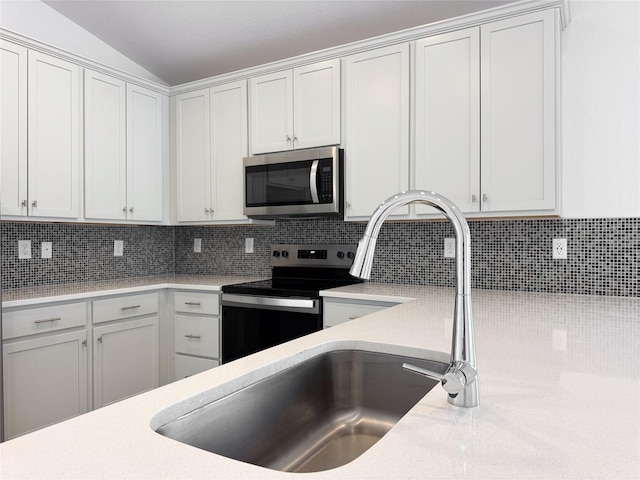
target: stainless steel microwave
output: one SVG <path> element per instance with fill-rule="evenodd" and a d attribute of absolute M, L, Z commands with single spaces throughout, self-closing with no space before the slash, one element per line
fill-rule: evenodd
<path fill-rule="evenodd" d="M 247 157 L 243 159 L 244 177 L 244 214 L 250 217 L 267 219 L 328 216 L 341 216 L 343 212 L 343 186 L 344 154 L 342 149 L 334 146 L 288 151 Z"/>

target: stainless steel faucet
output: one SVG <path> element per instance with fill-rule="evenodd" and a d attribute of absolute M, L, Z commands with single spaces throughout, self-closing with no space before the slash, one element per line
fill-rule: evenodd
<path fill-rule="evenodd" d="M 380 229 L 386 218 L 397 209 L 412 203 L 422 203 L 433 207 L 443 213 L 453 226 L 456 238 L 455 255 L 456 281 L 456 291 L 450 363 L 444 374 L 423 369 L 404 363 L 403 368 L 439 381 L 448 393 L 450 404 L 462 407 L 475 407 L 479 405 L 479 396 L 474 335 L 471 302 L 471 263 L 470 232 L 467 222 L 459 210 L 451 201 L 435 192 L 414 190 L 399 193 L 385 200 L 373 213 L 367 225 L 364 235 L 359 243 L 350 273 L 355 276 L 364 279 L 370 278 L 376 242 Z"/>

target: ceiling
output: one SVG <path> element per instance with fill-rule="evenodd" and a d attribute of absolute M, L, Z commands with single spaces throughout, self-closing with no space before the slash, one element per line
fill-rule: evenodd
<path fill-rule="evenodd" d="M 48 5 L 167 83 L 172 86 L 271 62 L 437 21 L 514 2 L 511 0 L 288 0 L 196 0 L 42 0 Z"/>

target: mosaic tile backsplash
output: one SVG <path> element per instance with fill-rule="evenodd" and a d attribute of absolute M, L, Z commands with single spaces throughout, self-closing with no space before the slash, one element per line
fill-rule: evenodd
<path fill-rule="evenodd" d="M 348 223 L 335 219 L 279 220 L 274 226 L 178 226 L 174 227 L 38 224 L 11 222 L 0 223 L 2 239 L 2 288 L 13 288 L 82 281 L 90 281 L 172 273 L 187 274 L 270 275 L 269 248 L 272 243 L 357 243 L 365 228 L 363 223 Z M 471 221 L 472 253 L 472 283 L 474 288 L 639 297 L 640 293 L 640 218 L 620 219 L 548 219 Z M 446 286 L 454 285 L 454 259 L 443 258 L 443 238 L 455 236 L 448 222 L 398 222 L 385 224 L 379 234 L 371 281 Z M 551 257 L 552 238 L 568 238 L 568 260 L 555 260 Z M 34 259 L 17 260 L 17 241 L 21 239 L 31 239 Z M 39 259 L 41 241 L 53 241 L 54 259 Z M 124 239 L 124 257 L 113 257 L 113 239 Z M 254 254 L 244 254 L 245 238 L 254 238 Z M 193 238 L 202 238 L 202 253 L 193 253 Z"/>
<path fill-rule="evenodd" d="M 172 274 L 175 270 L 173 231 L 171 227 L 153 226 L 126 226 L 46 223 L 42 224 L 23 222 L 0 222 L 2 288 L 6 289 L 61 284 L 66 283 L 98 281 L 143 276 Z M 31 240 L 32 259 L 18 259 L 18 240 Z M 41 259 L 41 242 L 52 242 L 52 259 Z M 123 240 L 124 248 L 122 257 L 114 257 L 114 240 Z"/>

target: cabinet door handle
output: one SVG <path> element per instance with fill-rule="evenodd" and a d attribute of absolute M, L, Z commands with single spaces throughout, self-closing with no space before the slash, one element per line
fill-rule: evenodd
<path fill-rule="evenodd" d="M 488 200 L 488 196 L 486 194 L 482 194 L 482 200 L 483 202 L 487 202 Z"/>
<path fill-rule="evenodd" d="M 87 347 L 87 341 L 86 339 L 82 341 L 82 345 L 83 347 Z"/>
<path fill-rule="evenodd" d="M 27 201 L 26 199 L 22 201 L 21 204 L 22 207 L 27 207 L 28 202 Z"/>
<path fill-rule="evenodd" d="M 125 206 L 123 206 L 122 211 L 126 213 L 127 209 L 127 207 Z"/>
<path fill-rule="evenodd" d="M 471 199 L 472 203 L 476 203 L 477 199 L 475 194 L 474 193 L 471 197 Z"/>
<path fill-rule="evenodd" d="M 195 339 L 199 339 L 202 337 L 199 335 L 185 334 L 184 337 L 187 338 Z"/>
<path fill-rule="evenodd" d="M 33 208 L 37 207 L 37 200 L 33 200 L 35 201 L 32 201 L 32 207 L 35 207 Z"/>
<path fill-rule="evenodd" d="M 34 321 L 34 323 L 38 324 L 52 322 L 61 320 L 61 317 L 53 317 L 53 318 L 37 320 Z"/>
<path fill-rule="evenodd" d="M 129 210 L 130 213 L 133 213 L 134 211 L 134 207 L 130 207 Z"/>
<path fill-rule="evenodd" d="M 195 306 L 199 306 L 202 304 L 199 302 L 193 302 L 189 301 L 184 303 L 186 304 L 185 305 Z"/>
<path fill-rule="evenodd" d="M 101 344 L 102 342 L 102 336 L 101 336 L 97 338 L 97 342 Z"/>
<path fill-rule="evenodd" d="M 140 305 L 131 305 L 133 306 L 121 307 L 122 312 L 123 311 L 133 309 L 139 308 L 142 306 Z"/>
<path fill-rule="evenodd" d="M 291 140 L 291 139 L 290 135 L 286 135 L 286 141 L 288 144 Z"/>

